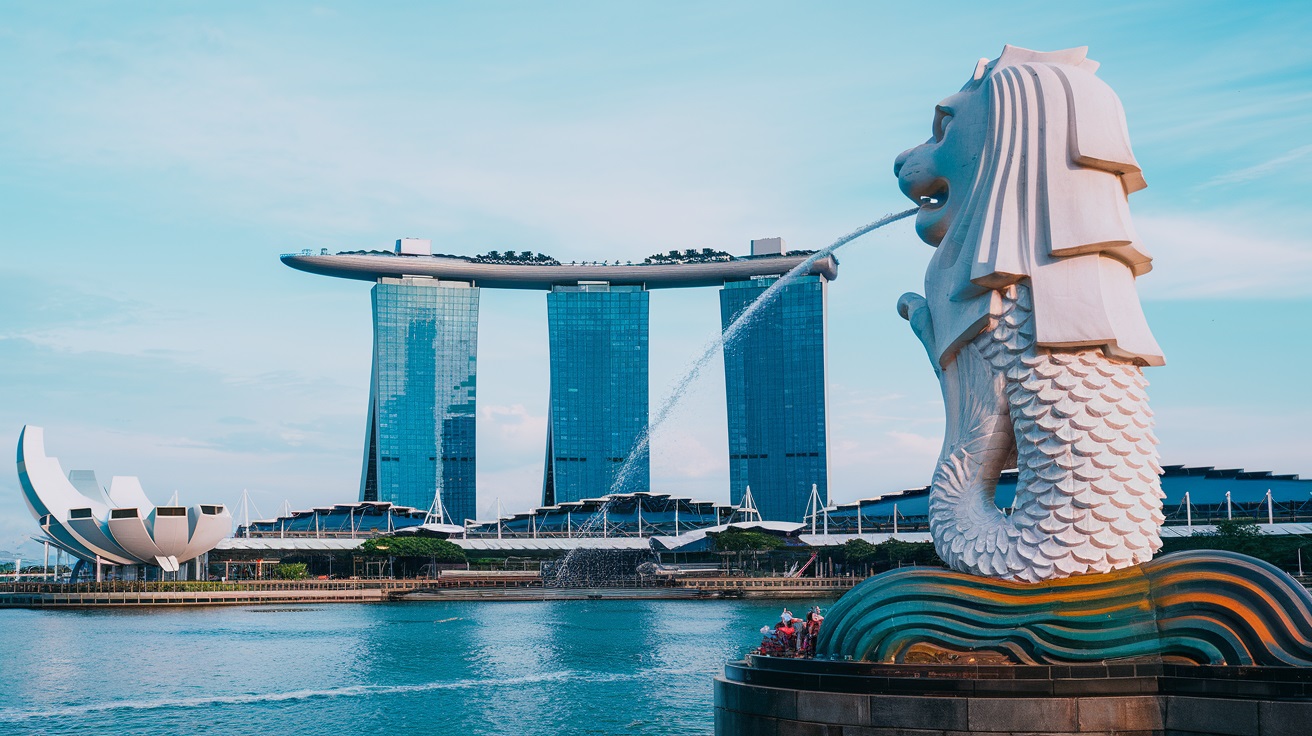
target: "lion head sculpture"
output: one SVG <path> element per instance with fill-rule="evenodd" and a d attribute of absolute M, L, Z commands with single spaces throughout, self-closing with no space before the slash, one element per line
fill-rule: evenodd
<path fill-rule="evenodd" d="M 1144 319 L 1133 280 L 1151 269 L 1151 259 L 1139 242 L 1130 217 L 1127 195 L 1147 186 L 1130 148 L 1123 107 L 1114 92 L 1094 74 L 1099 64 L 1086 58 L 1086 47 L 1043 53 L 1006 45 L 998 60 L 981 59 L 966 86 L 936 106 L 932 139 L 899 155 L 894 168 L 902 191 L 921 206 L 915 223 L 920 238 L 937 248 L 926 274 L 926 298 L 934 330 L 926 345 L 937 365 L 946 367 L 960 347 L 989 326 L 999 290 L 1028 278 L 1033 294 L 1038 346 L 1049 348 L 1101 348 L 1108 357 L 1145 365 L 1163 365 L 1164 358 Z"/>

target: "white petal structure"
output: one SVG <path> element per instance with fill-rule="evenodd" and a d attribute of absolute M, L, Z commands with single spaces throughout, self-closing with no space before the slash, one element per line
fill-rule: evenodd
<path fill-rule="evenodd" d="M 100 488 L 92 472 L 76 470 L 66 476 L 56 458 L 45 456 L 43 428 L 25 425 L 20 435 L 17 452 L 17 470 L 25 502 L 53 544 L 84 560 L 124 565 L 143 564 L 157 566 L 168 572 L 177 572 L 181 564 L 210 550 L 231 532 L 231 515 L 223 505 L 175 506 L 155 506 L 148 500 L 137 477 L 114 477 L 107 490 Z"/>

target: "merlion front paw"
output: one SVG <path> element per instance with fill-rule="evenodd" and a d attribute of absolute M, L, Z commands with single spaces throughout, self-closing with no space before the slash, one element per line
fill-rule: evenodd
<path fill-rule="evenodd" d="M 912 315 L 921 309 L 927 307 L 927 302 L 925 298 L 918 294 L 911 292 L 903 294 L 899 299 L 897 305 L 897 309 L 900 316 L 908 321 L 912 321 Z"/>
<path fill-rule="evenodd" d="M 915 293 L 905 293 L 898 299 L 898 313 L 910 323 L 911 328 L 924 347 L 937 374 L 940 370 L 935 356 L 935 342 L 934 331 L 929 306 L 925 298 Z"/>

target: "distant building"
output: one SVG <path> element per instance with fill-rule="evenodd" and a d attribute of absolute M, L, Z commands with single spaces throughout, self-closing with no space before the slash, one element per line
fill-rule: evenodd
<path fill-rule="evenodd" d="M 475 518 L 475 426 L 477 333 L 479 289 L 465 283 L 410 277 L 380 279 L 373 289 L 374 345 L 370 403 L 360 500 L 429 509 L 440 492 L 445 520 L 456 523 Z"/>
<path fill-rule="evenodd" d="M 594 497 L 611 492 L 650 490 L 650 456 L 645 450 L 636 457 L 623 489 L 611 486 L 648 424 L 648 357 L 649 293 L 639 285 L 582 284 L 575 286 L 557 286 L 547 295 L 550 351 L 550 391 L 547 445 L 544 475 L 543 504 L 547 506 Z"/>
<path fill-rule="evenodd" d="M 825 369 L 825 277 L 810 274 L 792 281 L 724 350 L 728 427 L 731 504 L 740 504 L 748 486 L 764 519 L 802 522 L 813 485 L 818 489 L 821 501 L 827 503 L 827 415 Z M 720 295 L 722 327 L 727 331 L 737 316 L 778 280 L 774 276 L 726 283 Z"/>

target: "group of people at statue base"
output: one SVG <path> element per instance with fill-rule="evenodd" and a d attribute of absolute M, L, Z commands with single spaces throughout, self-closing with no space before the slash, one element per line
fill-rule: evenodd
<path fill-rule="evenodd" d="M 761 628 L 762 641 L 755 653 L 768 656 L 787 657 L 813 657 L 815 652 L 815 644 L 824 619 L 819 606 L 814 606 L 801 618 L 795 618 L 790 610 L 785 607 L 780 616 L 780 621 L 772 627 L 768 625 Z"/>

